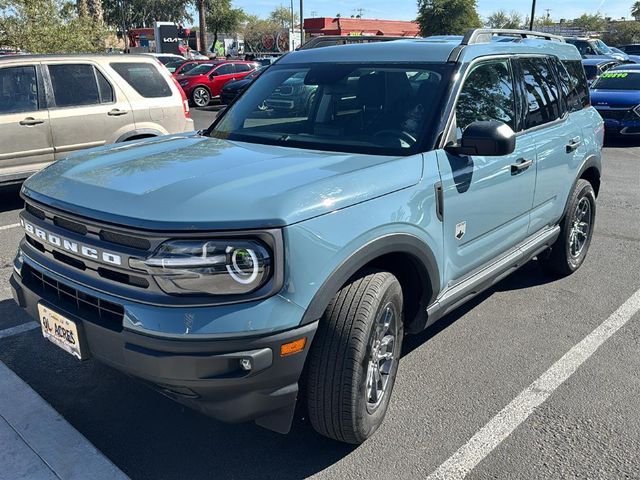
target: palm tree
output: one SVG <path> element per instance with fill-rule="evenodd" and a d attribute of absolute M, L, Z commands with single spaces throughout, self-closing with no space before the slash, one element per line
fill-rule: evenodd
<path fill-rule="evenodd" d="M 636 1 L 633 5 L 631 10 L 631 14 L 636 20 L 640 20 L 640 1 Z"/>
<path fill-rule="evenodd" d="M 89 11 L 88 7 L 87 0 L 77 0 L 76 5 L 78 16 L 82 18 L 85 18 L 89 16 Z"/>
<path fill-rule="evenodd" d="M 200 50 L 204 52 L 208 52 L 208 48 L 206 36 L 206 0 L 196 0 L 196 4 L 198 12 L 199 22 L 199 36 Z"/>
<path fill-rule="evenodd" d="M 103 21 L 103 15 L 102 0 L 88 0 L 87 3 L 90 14 L 94 21 L 100 25 Z"/>

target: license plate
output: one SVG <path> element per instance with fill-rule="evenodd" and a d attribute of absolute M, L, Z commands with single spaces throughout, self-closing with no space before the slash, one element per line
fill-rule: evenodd
<path fill-rule="evenodd" d="M 38 308 L 42 332 L 44 337 L 67 352 L 81 360 L 82 354 L 77 326 L 75 322 L 39 303 Z"/>

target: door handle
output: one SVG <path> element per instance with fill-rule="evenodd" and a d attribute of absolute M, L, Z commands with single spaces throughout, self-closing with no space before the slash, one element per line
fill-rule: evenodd
<path fill-rule="evenodd" d="M 36 119 L 32 117 L 28 117 L 19 122 L 20 125 L 27 126 L 32 126 L 40 124 L 43 124 L 45 121 L 41 119 Z"/>
<path fill-rule="evenodd" d="M 582 143 L 580 137 L 574 137 L 566 146 L 566 151 L 567 153 L 571 153 L 577 150 L 581 144 Z"/>
<path fill-rule="evenodd" d="M 128 112 L 124 110 L 114 109 L 107 113 L 107 115 L 112 116 L 119 116 L 126 115 Z"/>
<path fill-rule="evenodd" d="M 520 159 L 517 163 L 511 164 L 511 175 L 516 175 L 526 170 L 533 164 L 533 160 L 530 160 Z"/>

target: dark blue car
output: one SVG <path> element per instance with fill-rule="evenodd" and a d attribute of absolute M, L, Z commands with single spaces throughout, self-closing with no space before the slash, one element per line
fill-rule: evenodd
<path fill-rule="evenodd" d="M 606 132 L 610 134 L 635 135 L 640 134 L 640 71 L 631 69 L 621 70 L 616 69 L 602 74 L 592 87 L 591 94 L 592 104 L 604 119 Z"/>

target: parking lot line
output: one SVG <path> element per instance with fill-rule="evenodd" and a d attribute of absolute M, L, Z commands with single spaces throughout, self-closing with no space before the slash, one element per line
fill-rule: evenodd
<path fill-rule="evenodd" d="M 564 382 L 573 375 L 580 366 L 605 342 L 630 320 L 640 309 L 640 290 L 638 290 L 615 312 L 571 349 L 484 426 L 464 445 L 427 477 L 427 480 L 446 479 L 462 479 L 469 473 L 521 424 Z"/>
<path fill-rule="evenodd" d="M 20 227 L 20 224 L 18 223 L 14 223 L 16 224 L 12 224 L 1 226 L 0 227 L 0 231 L 5 230 L 7 230 Z"/>
<path fill-rule="evenodd" d="M 34 321 L 29 322 L 12 327 L 6 329 L 0 330 L 0 339 L 4 338 L 25 332 L 34 329 L 41 327 L 39 323 Z"/>
<path fill-rule="evenodd" d="M 90 479 L 95 480 L 124 480 L 129 478 L 91 444 L 87 439 L 68 423 L 34 391 L 1 361 L 0 363 L 0 416 L 30 449 L 22 449 L 23 461 L 13 458 L 14 463 L 24 465 L 28 460 L 27 455 L 32 458 L 31 452 L 35 453 L 58 478 L 68 480 Z"/>

